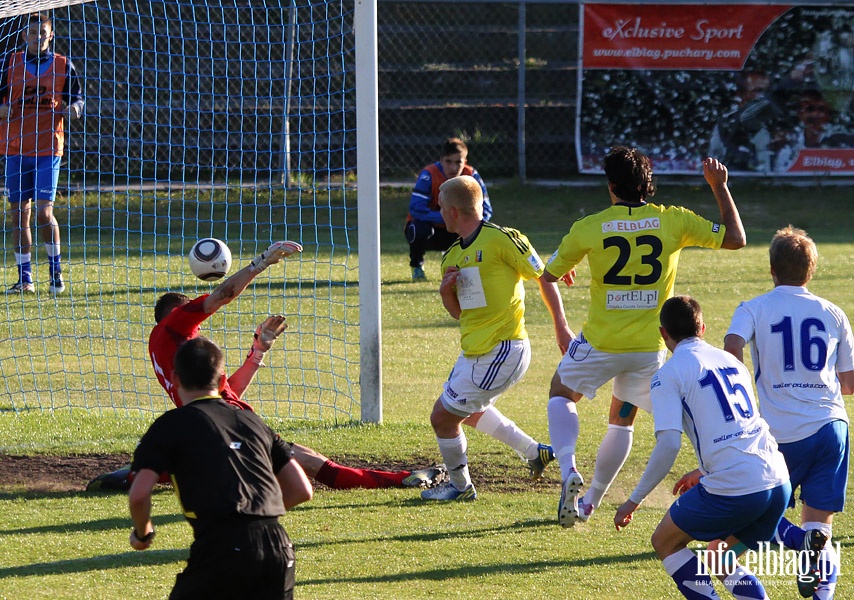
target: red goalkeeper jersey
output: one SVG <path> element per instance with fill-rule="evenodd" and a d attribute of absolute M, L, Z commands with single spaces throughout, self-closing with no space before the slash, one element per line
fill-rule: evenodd
<path fill-rule="evenodd" d="M 204 312 L 204 302 L 209 294 L 205 294 L 175 309 L 154 327 L 149 337 L 149 353 L 156 376 L 159 382 L 169 395 L 175 405 L 179 408 L 183 404 L 178 394 L 177 387 L 172 382 L 174 357 L 181 344 L 198 336 L 200 332 L 200 326 L 212 313 Z M 225 401 L 242 409 L 252 410 L 249 404 L 245 403 L 226 381 L 220 392 Z"/>

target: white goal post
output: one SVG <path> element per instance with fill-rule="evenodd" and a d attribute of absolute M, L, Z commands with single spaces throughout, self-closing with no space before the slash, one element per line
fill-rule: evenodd
<path fill-rule="evenodd" d="M 377 16 L 377 0 L 356 0 L 354 25 L 356 32 L 356 65 L 357 148 L 359 252 L 361 420 L 377 423 L 382 422 L 382 352 L 379 211 L 379 178 Z"/>

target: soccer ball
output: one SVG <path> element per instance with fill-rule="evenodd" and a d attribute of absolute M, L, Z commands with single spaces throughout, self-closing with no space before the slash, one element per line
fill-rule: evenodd
<path fill-rule="evenodd" d="M 224 277 L 231 268 L 232 256 L 228 246 L 220 240 L 213 238 L 206 238 L 196 242 L 190 250 L 188 258 L 191 271 L 200 279 L 207 281 L 215 281 Z"/>

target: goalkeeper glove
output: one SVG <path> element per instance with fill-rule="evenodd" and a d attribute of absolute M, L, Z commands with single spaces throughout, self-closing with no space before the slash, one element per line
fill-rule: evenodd
<path fill-rule="evenodd" d="M 266 353 L 272 346 L 275 341 L 287 328 L 284 315 L 272 315 L 265 320 L 256 330 L 252 347 L 246 359 L 259 367 L 263 365 L 263 359 Z"/>
<path fill-rule="evenodd" d="M 280 241 L 272 244 L 263 252 L 257 257 L 251 261 L 250 266 L 256 271 L 260 273 L 272 264 L 276 264 L 283 259 L 302 251 L 302 247 L 299 243 L 291 241 Z"/>

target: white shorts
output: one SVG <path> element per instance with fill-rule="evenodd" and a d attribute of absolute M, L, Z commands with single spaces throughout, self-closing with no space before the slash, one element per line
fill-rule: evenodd
<path fill-rule="evenodd" d="M 650 384 L 651 378 L 665 362 L 667 351 L 623 353 L 610 353 L 597 350 L 580 334 L 574 340 L 558 365 L 557 372 L 563 385 L 589 398 L 594 398 L 599 387 L 613 379 L 613 395 L 619 399 L 651 413 Z"/>
<path fill-rule="evenodd" d="M 440 399 L 445 409 L 458 416 L 463 417 L 482 412 L 492 405 L 501 394 L 519 381 L 528 369 L 531 358 L 530 341 L 526 339 L 502 341 L 489 352 L 481 356 L 469 358 L 461 353 L 449 376 Z"/>

